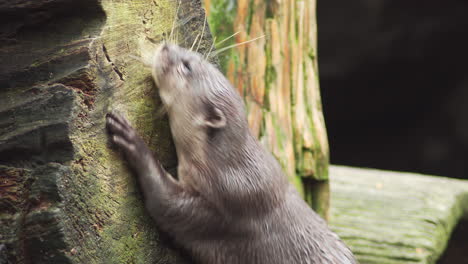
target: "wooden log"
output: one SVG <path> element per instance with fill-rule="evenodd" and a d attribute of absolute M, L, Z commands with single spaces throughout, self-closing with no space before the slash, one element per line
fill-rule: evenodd
<path fill-rule="evenodd" d="M 462 217 L 468 218 L 468 181 L 408 173 L 402 173 L 377 170 L 352 168 L 339 166 L 330 166 L 331 208 L 330 226 L 350 247 L 361 264 L 432 264 L 436 262 L 444 251 L 453 229 Z"/>
<path fill-rule="evenodd" d="M 161 40 L 169 35 L 174 25 L 178 25 L 176 33 L 182 47 L 191 44 L 203 27 L 204 13 L 199 1 L 181 1 L 176 23 L 177 1 L 165 0 L 48 0 L 26 1 L 14 0 L 0 3 L 0 150 L 0 262 L 13 263 L 187 263 L 159 234 L 144 208 L 135 180 L 117 151 L 110 149 L 104 126 L 105 114 L 112 109 L 117 109 L 127 116 L 169 170 L 175 168 L 177 160 L 171 139 L 167 119 L 156 115 L 160 104 L 149 70 L 128 55 L 139 55 L 141 47 Z M 210 29 L 205 29 L 200 50 L 211 46 Z"/>

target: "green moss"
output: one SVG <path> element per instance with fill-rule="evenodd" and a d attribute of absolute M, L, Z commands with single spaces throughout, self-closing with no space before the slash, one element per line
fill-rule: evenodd
<path fill-rule="evenodd" d="M 294 169 L 292 172 L 288 168 L 293 165 L 287 163 L 288 160 L 286 154 L 287 153 L 284 147 L 287 143 L 289 141 L 283 129 L 279 124 L 278 119 L 274 114 L 271 114 L 273 126 L 275 133 L 276 144 L 279 148 L 279 152 L 284 154 L 282 156 L 276 153 L 277 159 L 288 177 L 289 181 L 293 184 L 302 195 L 303 187 L 300 177 L 294 173 Z"/>
<path fill-rule="evenodd" d="M 331 166 L 331 178 L 332 202 L 330 225 L 355 252 L 360 263 L 418 263 L 433 264 L 444 250 L 451 232 L 463 213 L 464 200 L 468 195 L 468 182 L 459 180 L 423 175 L 366 169 Z"/>
<path fill-rule="evenodd" d="M 268 19 L 274 18 L 275 14 L 274 13 L 274 6 L 276 5 L 276 1 L 272 0 L 267 0 L 265 1 L 266 7 L 266 13 L 265 18 Z"/>
<path fill-rule="evenodd" d="M 273 66 L 272 59 L 272 55 L 271 44 L 267 44 L 266 46 L 265 44 L 266 67 L 265 76 L 265 85 L 264 104 L 264 108 L 266 109 L 270 109 L 270 104 L 269 95 L 272 83 L 276 81 L 277 77 L 277 73 L 275 67 Z"/>
<path fill-rule="evenodd" d="M 320 100 L 317 100 L 306 105 L 307 118 L 306 122 L 310 125 L 310 132 L 312 135 L 314 144 L 311 149 L 301 147 L 303 146 L 301 134 L 296 131 L 295 141 L 296 145 L 296 154 L 298 158 L 297 168 L 299 175 L 305 176 L 304 172 L 313 171 L 313 175 L 307 175 L 319 180 L 324 180 L 328 179 L 328 166 L 329 160 L 328 156 L 324 156 L 323 150 L 327 146 L 322 146 L 314 123 L 314 115 L 320 114 L 322 113 L 315 113 L 314 108 L 316 104 L 320 104 Z M 306 84 L 309 78 L 314 78 L 318 75 L 308 76 L 307 71 L 307 62 L 303 63 L 304 84 Z M 308 98 L 308 89 L 313 89 L 310 87 L 304 87 L 303 92 L 303 98 Z"/>
<path fill-rule="evenodd" d="M 236 16 L 237 6 L 237 1 L 233 0 L 212 0 L 210 8 L 210 15 L 208 18 L 208 23 L 210 27 L 211 32 L 213 36 L 218 42 L 223 40 L 234 34 L 234 21 Z M 232 49 L 218 55 L 222 71 L 226 72 L 228 64 L 232 56 Z M 232 38 L 223 43 L 223 46 L 227 46 L 231 45 L 235 43 L 234 38 Z"/>
<path fill-rule="evenodd" d="M 145 212 L 144 207 L 135 177 L 129 170 L 120 152 L 110 146 L 104 124 L 106 112 L 115 109 L 126 115 L 135 128 L 158 154 L 164 164 L 176 161 L 167 120 L 155 116 L 160 104 L 150 71 L 138 62 L 128 58 L 127 54 L 139 54 L 139 41 L 149 36 L 161 35 L 172 27 L 176 1 L 157 1 L 158 7 L 154 6 L 152 1 L 101 1 L 107 16 L 107 23 L 100 36 L 91 46 L 100 57 L 104 45 L 108 54 L 101 56 L 102 61 L 91 61 L 90 68 L 97 71 L 90 75 L 98 77 L 95 84 L 98 88 L 93 111 L 89 111 L 86 107 L 77 110 L 80 114 L 75 121 L 71 136 L 75 149 L 75 159 L 72 163 L 73 175 L 67 180 L 66 188 L 70 196 L 68 203 L 73 205 L 66 208 L 67 219 L 65 229 L 79 239 L 70 242 L 75 248 L 76 252 L 72 257 L 78 263 L 179 263 L 175 261 L 167 261 L 175 254 L 159 243 L 157 232 L 151 219 Z M 120 80 L 114 70 L 116 67 L 124 74 L 124 81 Z M 143 30 L 142 17 L 147 19 L 148 28 Z"/>
<path fill-rule="evenodd" d="M 108 259 L 109 263 L 148 263 L 148 260 L 157 258 L 155 248 L 155 242 L 156 238 L 154 236 L 157 232 L 152 221 L 146 216 L 139 194 L 126 199 L 123 204 L 125 209 L 119 213 L 116 217 L 113 225 L 109 225 L 101 231 L 100 235 L 106 244 L 103 248 Z M 149 241 L 154 241 L 149 243 Z"/>
<path fill-rule="evenodd" d="M 255 8 L 255 2 L 254 0 L 250 0 L 249 4 L 247 17 L 245 22 L 246 24 L 246 31 L 249 35 L 250 33 L 250 31 L 253 17 L 256 6 Z"/>
<path fill-rule="evenodd" d="M 37 60 L 38 61 L 34 61 L 30 66 L 31 67 L 36 67 L 40 65 L 41 63 L 41 62 Z"/>
<path fill-rule="evenodd" d="M 315 58 L 315 53 L 314 49 L 310 48 L 307 54 L 307 55 L 310 60 L 315 61 L 316 57 Z"/>

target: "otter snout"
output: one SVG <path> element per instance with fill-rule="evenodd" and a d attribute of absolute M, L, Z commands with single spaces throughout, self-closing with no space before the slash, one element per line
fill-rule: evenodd
<path fill-rule="evenodd" d="M 172 58 L 171 53 L 171 48 L 169 44 L 165 43 L 164 42 L 159 50 L 158 48 L 157 55 L 155 56 L 159 57 L 159 61 L 156 61 L 156 66 L 159 65 L 164 69 L 162 70 L 167 70 L 168 68 L 174 64 L 174 58 Z"/>
<path fill-rule="evenodd" d="M 169 51 L 169 45 L 167 43 L 163 43 L 161 49 L 161 50 L 165 52 Z"/>
<path fill-rule="evenodd" d="M 153 68 L 153 77 L 157 85 L 162 81 L 162 78 L 169 73 L 169 69 L 171 68 L 174 63 L 174 59 L 172 58 L 171 57 L 171 48 L 169 44 L 167 43 L 162 43 L 156 50 L 154 55 Z"/>

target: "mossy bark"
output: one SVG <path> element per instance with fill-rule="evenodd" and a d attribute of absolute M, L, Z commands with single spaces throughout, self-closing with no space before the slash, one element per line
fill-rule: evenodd
<path fill-rule="evenodd" d="M 328 168 L 329 157 L 327 136 L 322 112 L 318 80 L 316 33 L 315 0 L 287 1 L 238 0 L 204 0 L 213 34 L 219 41 L 239 31 L 231 41 L 224 42 L 223 46 L 242 42 L 265 35 L 265 37 L 248 44 L 239 46 L 219 56 L 223 70 L 244 97 L 248 112 L 248 120 L 252 131 L 272 152 L 278 159 L 290 180 L 301 190 L 308 201 L 321 215 L 327 218 L 329 205 Z"/>
<path fill-rule="evenodd" d="M 159 157 L 168 170 L 175 168 L 177 162 L 166 117 L 156 116 L 160 103 L 149 70 L 127 55 L 139 55 L 142 44 L 160 41 L 172 31 L 178 1 L 164 0 L 124 0 L 120 1 L 102 0 L 39 0 L 35 1 L 11 1 L 0 5 L 0 62 L 0 179 L 0 263 L 187 263 L 182 257 L 162 241 L 150 218 L 144 211 L 143 204 L 134 176 L 130 173 L 119 152 L 110 148 L 104 125 L 105 114 L 113 108 L 125 114 Z M 180 1 L 177 26 L 181 45 L 189 46 L 203 27 L 204 12 L 199 1 Z M 200 49 L 211 46 L 210 32 L 207 28 Z"/>

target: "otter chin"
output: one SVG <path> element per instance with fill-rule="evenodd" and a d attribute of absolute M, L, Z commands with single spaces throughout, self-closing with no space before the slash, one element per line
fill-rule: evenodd
<path fill-rule="evenodd" d="M 289 183 L 278 162 L 258 141 L 250 132 L 242 98 L 218 69 L 197 53 L 173 44 L 162 43 L 148 61 L 161 98 L 167 109 L 178 158 L 178 180 L 171 176 L 161 165 L 135 130 L 124 117 L 114 112 L 107 114 L 106 122 L 112 141 L 122 149 L 129 164 L 135 170 L 144 198 L 145 206 L 157 225 L 173 238 L 175 242 L 185 249 L 197 263 L 218 263 L 233 264 L 260 263 L 283 264 L 287 263 L 344 264 L 357 263 L 350 250 L 315 212 L 305 202 L 294 187 Z"/>

